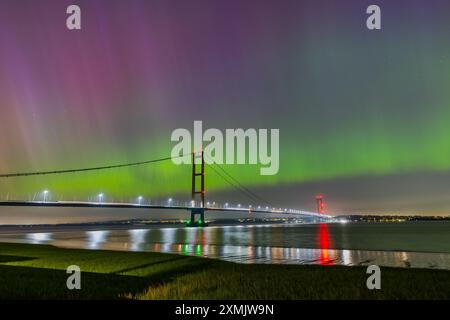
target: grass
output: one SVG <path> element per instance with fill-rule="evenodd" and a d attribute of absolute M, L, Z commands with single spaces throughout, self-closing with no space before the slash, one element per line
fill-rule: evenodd
<path fill-rule="evenodd" d="M 450 271 L 440 270 L 412 269 L 382 268 L 382 290 L 368 290 L 366 286 L 366 267 L 310 266 L 288 265 L 244 265 L 202 258 L 158 253 L 101 251 L 66 249 L 43 245 L 33 245 L 0 243 L 0 299 L 175 299 L 450 299 Z M 66 285 L 67 275 L 66 268 L 70 265 L 79 265 L 82 271 L 81 290 L 67 290 Z"/>

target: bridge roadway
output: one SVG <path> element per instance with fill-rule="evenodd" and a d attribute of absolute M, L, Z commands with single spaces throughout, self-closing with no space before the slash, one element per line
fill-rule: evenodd
<path fill-rule="evenodd" d="M 0 207 L 50 207 L 73 208 L 103 208 L 126 209 L 149 209 L 172 210 L 190 210 L 194 208 L 190 206 L 174 206 L 154 205 L 130 203 L 91 202 L 73 201 L 59 201 L 55 202 L 47 201 L 0 201 Z M 332 216 L 311 212 L 294 210 L 262 209 L 243 207 L 204 207 L 204 211 L 238 212 L 247 213 L 259 213 L 268 214 L 272 213 L 277 214 L 286 214 L 291 217 L 294 215 L 312 217 L 319 217 L 323 219 L 331 219 Z"/>

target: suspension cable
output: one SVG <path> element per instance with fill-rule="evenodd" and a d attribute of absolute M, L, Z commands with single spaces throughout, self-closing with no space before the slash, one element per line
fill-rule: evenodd
<path fill-rule="evenodd" d="M 232 176 L 232 175 L 206 155 L 213 163 L 207 165 L 211 168 L 228 183 L 233 186 L 240 191 L 245 194 L 254 201 L 258 202 L 262 202 L 270 206 L 272 206 L 270 203 L 263 198 L 256 194 L 240 183 L 240 181 Z M 214 165 L 219 169 L 230 179 L 234 181 L 234 183 L 230 181 L 216 170 L 213 166 Z"/>
<path fill-rule="evenodd" d="M 137 162 L 127 163 L 112 165 L 92 167 L 71 169 L 56 170 L 48 171 L 26 172 L 11 173 L 5 174 L 0 174 L 0 178 L 20 177 L 25 176 L 43 175 L 60 174 L 79 172 L 93 171 L 110 169 L 126 167 L 136 166 L 148 164 L 153 163 L 161 162 L 173 159 L 181 158 L 192 154 L 191 152 L 190 154 L 186 154 L 173 157 L 168 157 Z"/>

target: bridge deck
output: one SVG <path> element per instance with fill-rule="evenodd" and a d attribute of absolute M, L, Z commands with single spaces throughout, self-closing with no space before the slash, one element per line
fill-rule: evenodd
<path fill-rule="evenodd" d="M 55 202 L 45 201 L 0 201 L 0 206 L 7 207 L 7 206 L 14 207 L 63 207 L 96 208 L 113 208 L 136 209 L 150 209 L 173 210 L 187 210 L 196 209 L 196 207 L 186 206 L 175 206 L 153 205 L 129 203 L 110 203 L 90 202 L 68 201 L 61 201 Z M 213 207 L 204 207 L 204 211 L 211 211 L 248 212 L 255 213 L 276 213 L 297 214 L 303 216 L 312 216 L 324 218 L 331 218 L 331 216 L 305 211 L 295 212 L 280 210 L 252 209 L 253 208 Z"/>

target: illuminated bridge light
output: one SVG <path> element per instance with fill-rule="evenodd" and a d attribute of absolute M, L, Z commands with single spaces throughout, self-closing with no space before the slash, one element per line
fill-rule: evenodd
<path fill-rule="evenodd" d="M 46 202 L 47 198 L 47 196 L 49 192 L 48 190 L 44 190 L 43 193 L 43 202 Z"/>

